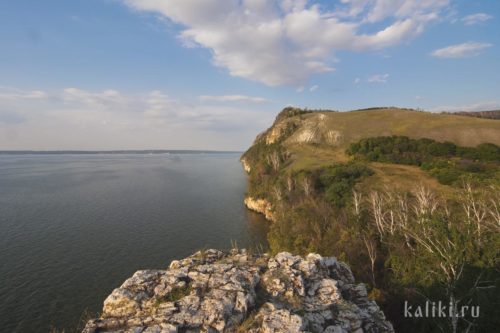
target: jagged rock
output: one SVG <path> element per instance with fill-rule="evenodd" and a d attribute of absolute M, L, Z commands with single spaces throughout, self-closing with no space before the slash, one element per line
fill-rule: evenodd
<path fill-rule="evenodd" d="M 181 260 L 173 261 L 167 270 L 146 270 L 137 272 L 111 293 L 105 301 L 101 318 L 89 321 L 83 332 L 169 333 L 178 332 L 242 332 L 265 333 L 288 332 L 359 333 L 393 332 L 393 328 L 375 302 L 368 300 L 365 285 L 356 284 L 348 266 L 332 257 L 324 258 L 317 254 L 310 254 L 305 258 L 282 252 L 273 257 L 249 254 L 244 250 L 227 253 L 215 250 L 206 250 Z"/>

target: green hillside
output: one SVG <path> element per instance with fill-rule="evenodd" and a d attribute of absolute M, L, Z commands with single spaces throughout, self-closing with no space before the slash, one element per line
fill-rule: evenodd
<path fill-rule="evenodd" d="M 452 300 L 462 299 L 481 303 L 481 308 L 488 320 L 482 320 L 477 332 L 487 331 L 496 326 L 500 314 L 494 300 L 499 298 L 500 198 L 500 120 L 393 108 L 377 108 L 347 112 L 319 111 L 286 108 L 277 117 L 273 125 L 258 137 L 241 159 L 249 175 L 247 199 L 252 209 L 263 212 L 272 219 L 268 240 L 273 252 L 285 250 L 298 253 L 318 252 L 325 255 L 334 255 L 348 262 L 357 276 L 369 286 L 371 297 L 379 302 L 400 332 L 433 332 L 434 323 L 402 318 L 401 306 L 404 299 L 422 303 L 429 296 Z M 479 292 L 476 286 L 484 278 L 498 288 L 488 293 Z M 444 318 L 439 325 L 452 325 Z"/>

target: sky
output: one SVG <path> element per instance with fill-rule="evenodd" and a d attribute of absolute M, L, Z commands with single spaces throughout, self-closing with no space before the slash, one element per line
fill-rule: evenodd
<path fill-rule="evenodd" d="M 331 109 L 343 111 L 376 106 L 395 106 L 426 109 L 430 111 L 483 110 L 500 109 L 500 0 L 339 0 L 333 1 L 279 0 L 17 0 L 0 2 L 0 150 L 51 150 L 178 149 L 245 150 L 259 132 L 270 126 L 277 113 L 285 106 Z"/>

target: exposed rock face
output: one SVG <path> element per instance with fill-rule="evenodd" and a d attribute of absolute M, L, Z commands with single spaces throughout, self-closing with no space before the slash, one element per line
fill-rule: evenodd
<path fill-rule="evenodd" d="M 335 146 L 341 144 L 343 139 L 340 131 L 331 129 L 326 123 L 327 119 L 327 115 L 320 113 L 309 114 L 307 119 L 302 121 L 301 125 L 288 139 L 288 143 L 312 143 L 325 144 Z"/>
<path fill-rule="evenodd" d="M 272 206 L 270 202 L 265 199 L 256 199 L 252 197 L 247 197 L 244 199 L 244 203 L 248 209 L 249 209 L 262 214 L 265 215 L 266 219 L 270 221 L 274 221 L 274 215 Z"/>
<path fill-rule="evenodd" d="M 282 124 L 275 124 L 277 125 L 273 126 L 267 134 L 266 137 L 266 144 L 269 145 L 274 143 L 278 141 L 282 135 L 282 134 L 284 131 L 284 125 Z"/>
<path fill-rule="evenodd" d="M 242 164 L 245 171 L 245 172 L 250 173 L 251 171 L 251 167 L 249 163 L 243 158 L 242 157 L 241 162 Z"/>
<path fill-rule="evenodd" d="M 364 285 L 356 284 L 348 266 L 332 257 L 324 258 L 316 254 L 310 254 L 305 258 L 284 252 L 273 257 L 249 254 L 244 250 L 225 253 L 215 250 L 206 250 L 179 261 L 173 261 L 168 270 L 152 270 L 138 271 L 118 288 L 105 300 L 102 317 L 88 322 L 83 332 L 87 333 L 96 332 L 157 333 L 176 332 L 239 332 L 262 333 L 283 332 L 358 333 L 393 332 L 393 328 L 375 302 L 368 300 Z"/>

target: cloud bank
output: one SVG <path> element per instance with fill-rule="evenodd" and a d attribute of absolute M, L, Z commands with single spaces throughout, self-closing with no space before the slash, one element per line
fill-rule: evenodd
<path fill-rule="evenodd" d="M 225 105 L 226 100 L 238 101 L 249 97 L 237 95 L 223 96 L 211 96 L 211 106 L 195 101 L 178 100 L 161 91 L 153 91 L 135 94 L 126 94 L 116 90 L 92 91 L 72 87 L 53 92 L 46 92 L 38 90 L 28 91 L 0 87 L 0 150 L 25 149 L 49 150 L 56 149 L 213 149 L 240 150 L 246 148 L 258 132 L 267 126 L 273 119 L 273 113 L 262 105 L 255 109 L 248 105 L 240 107 Z M 253 97 L 254 103 L 262 103 L 264 99 Z"/>
<path fill-rule="evenodd" d="M 437 20 L 449 6 L 450 0 L 342 0 L 336 5 L 321 5 L 314 1 L 300 0 L 204 0 L 121 0 L 133 10 L 155 13 L 176 23 L 182 27 L 178 37 L 186 47 L 202 47 L 211 51 L 214 65 L 228 70 L 230 75 L 260 82 L 270 86 L 286 85 L 301 86 L 311 75 L 335 71 L 335 52 L 342 50 L 357 51 L 378 50 L 405 42 L 421 34 L 430 23 Z"/>

